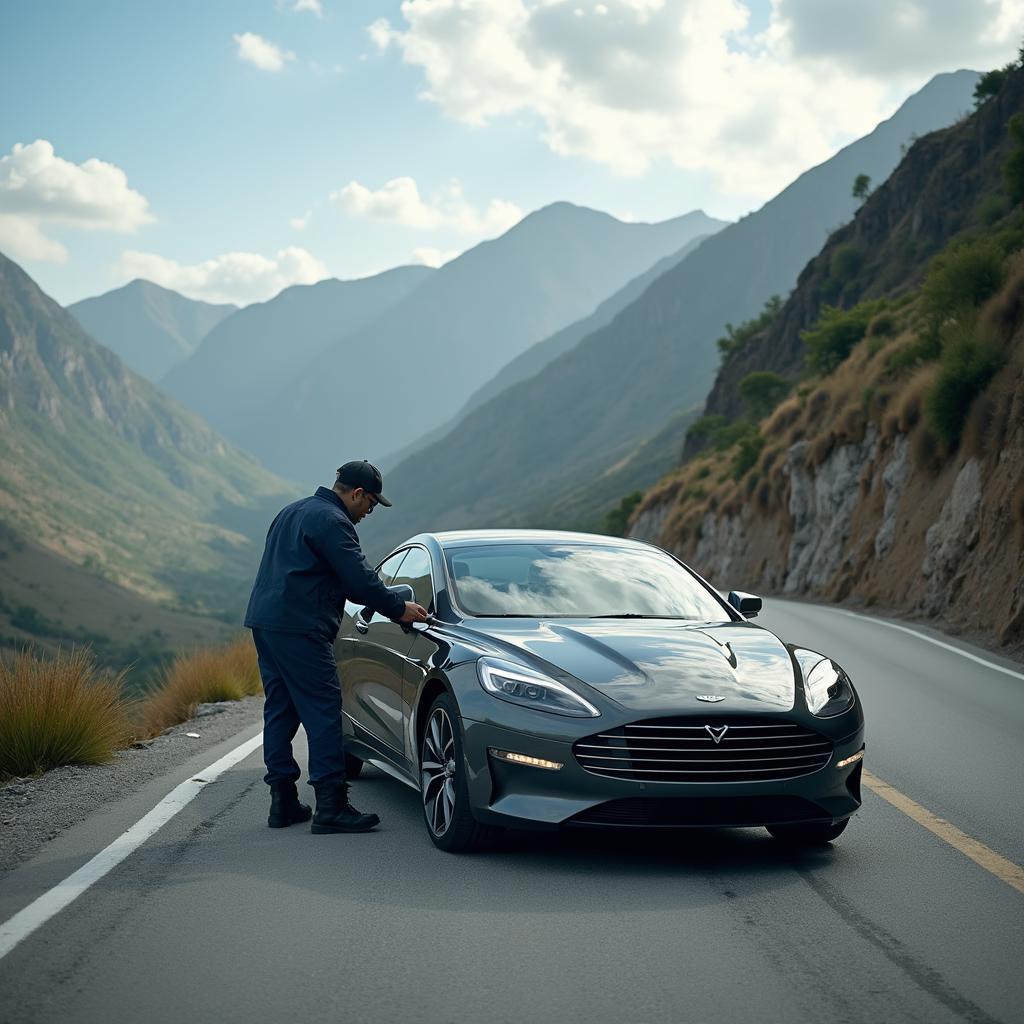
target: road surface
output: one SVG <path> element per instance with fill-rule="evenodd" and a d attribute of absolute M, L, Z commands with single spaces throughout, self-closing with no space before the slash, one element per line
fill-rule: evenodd
<path fill-rule="evenodd" d="M 384 823 L 376 834 L 312 837 L 305 826 L 269 831 L 258 750 L 213 782 L 143 846 L 0 960 L 0 1021 L 7 1022 L 247 1022 L 293 1020 L 372 1022 L 737 1022 L 1024 1021 L 1024 895 L 997 868 L 1024 864 L 1024 806 L 1020 776 L 1024 720 L 1024 680 L 895 629 L 833 609 L 769 600 L 760 621 L 783 637 L 830 653 L 852 673 L 867 715 L 867 769 L 879 780 L 845 834 L 830 848 L 802 854 L 785 853 L 762 829 L 670 834 L 518 834 L 493 853 L 459 858 L 436 851 L 425 836 L 417 793 L 369 768 L 353 789 L 356 806 L 380 812 Z M 157 801 L 149 793 L 127 799 L 0 883 L 0 919 L 5 920 L 97 852 Z M 950 824 L 936 834 L 907 813 L 916 807 Z M 946 643 L 1018 672 L 1021 667 L 948 639 Z M 877 794 L 884 781 L 905 803 L 900 807 Z M 980 863 L 963 852 L 967 836 L 981 846 Z"/>

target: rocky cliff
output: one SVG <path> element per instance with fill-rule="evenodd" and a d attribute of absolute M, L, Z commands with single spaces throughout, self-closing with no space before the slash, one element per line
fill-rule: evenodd
<path fill-rule="evenodd" d="M 895 172 L 811 262 L 774 322 L 726 360 L 708 407 L 722 418 L 701 449 L 693 437 L 680 466 L 649 492 L 632 517 L 631 534 L 672 550 L 720 587 L 859 603 L 940 622 L 945 627 L 1024 655 L 1024 254 L 1024 181 L 1012 181 L 1006 168 L 1016 159 L 1024 168 L 1024 119 L 1019 134 L 1006 124 L 1024 105 L 1024 72 L 1017 70 L 997 96 L 960 124 L 918 141 Z M 786 377 L 792 393 L 758 421 L 742 396 L 739 381 L 753 371 L 771 371 Z M 809 357 L 809 330 L 822 337 L 822 323 L 832 323 L 817 361 Z M 838 251 L 854 249 L 844 280 L 837 280 Z M 829 321 L 828 304 L 846 308 Z"/>

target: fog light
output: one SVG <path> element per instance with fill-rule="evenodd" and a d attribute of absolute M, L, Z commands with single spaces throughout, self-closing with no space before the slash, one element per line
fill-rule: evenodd
<path fill-rule="evenodd" d="M 514 752 L 491 748 L 489 750 L 490 755 L 500 760 L 518 764 L 527 765 L 555 771 L 559 770 L 563 767 L 562 763 Z"/>
<path fill-rule="evenodd" d="M 836 763 L 836 768 L 840 769 L 859 761 L 864 758 L 864 750 L 862 749 L 856 753 Z"/>

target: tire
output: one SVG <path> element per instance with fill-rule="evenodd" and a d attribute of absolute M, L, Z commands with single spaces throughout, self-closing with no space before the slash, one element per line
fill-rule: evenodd
<path fill-rule="evenodd" d="M 349 781 L 357 779 L 360 775 L 363 768 L 364 762 L 355 756 L 346 752 L 344 755 L 344 762 L 346 777 Z"/>
<path fill-rule="evenodd" d="M 434 701 L 429 709 L 418 761 L 424 818 L 428 834 L 436 847 L 450 853 L 472 852 L 487 848 L 500 836 L 502 830 L 476 822 L 471 813 L 462 745 L 461 722 L 455 700 L 447 693 L 442 693 Z"/>
<path fill-rule="evenodd" d="M 811 847 L 825 845 L 836 839 L 846 828 L 849 822 L 848 818 L 832 824 L 781 825 L 765 827 L 775 840 L 790 846 L 801 847 Z"/>

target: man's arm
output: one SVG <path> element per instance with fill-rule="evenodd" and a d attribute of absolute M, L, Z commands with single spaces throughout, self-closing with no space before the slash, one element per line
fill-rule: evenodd
<path fill-rule="evenodd" d="M 342 585 L 346 597 L 355 603 L 370 607 L 378 613 L 395 620 L 402 618 L 406 611 L 406 602 L 400 597 L 386 588 L 375 571 L 370 567 L 361 550 L 355 530 L 350 524 L 333 520 L 319 521 L 310 539 L 315 549 L 329 564 Z"/>

